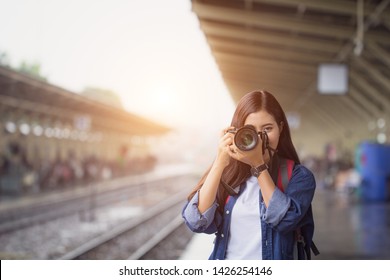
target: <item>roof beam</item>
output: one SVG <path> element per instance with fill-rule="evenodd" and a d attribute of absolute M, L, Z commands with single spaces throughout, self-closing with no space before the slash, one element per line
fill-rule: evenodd
<path fill-rule="evenodd" d="M 366 121 L 371 121 L 373 118 L 373 116 L 366 111 L 361 109 L 353 99 L 347 97 L 349 96 L 344 96 L 346 97 L 341 97 L 338 99 L 344 106 L 349 107 L 349 109 L 353 111 L 357 116 L 361 116 Z"/>
<path fill-rule="evenodd" d="M 280 83 L 275 83 L 264 81 L 266 82 L 254 81 L 243 81 L 238 79 L 232 78 L 226 78 L 226 83 L 237 86 L 248 88 L 252 91 L 253 90 L 261 89 L 270 91 L 270 88 L 277 89 L 278 89 L 278 92 L 273 92 L 279 94 L 283 91 L 289 93 L 296 92 L 298 89 L 290 87 L 289 85 L 285 85 Z M 293 98 L 294 98 L 293 94 L 283 94 L 284 97 Z"/>
<path fill-rule="evenodd" d="M 385 27 L 390 30 L 390 19 L 386 19 L 382 21 Z"/>
<path fill-rule="evenodd" d="M 375 117 L 376 116 L 378 116 L 379 112 L 377 107 L 363 94 L 357 89 L 353 86 L 351 86 L 349 91 L 350 91 L 349 95 L 361 105 L 362 110 L 365 110 L 370 114 Z"/>
<path fill-rule="evenodd" d="M 317 99 L 317 102 L 320 102 L 320 106 L 321 106 L 328 110 L 333 110 L 334 113 L 332 115 L 333 118 L 338 121 L 345 121 L 346 126 L 347 125 L 351 125 L 360 126 L 362 122 L 362 121 L 366 121 L 363 114 L 356 113 L 356 112 L 349 107 L 342 104 L 341 98 L 342 99 L 344 98 L 341 96 L 326 96 L 328 97 L 323 96 L 326 98 Z"/>
<path fill-rule="evenodd" d="M 303 80 L 305 85 L 311 78 L 315 78 L 315 69 L 311 72 L 300 71 L 295 73 L 292 67 L 288 65 L 283 68 L 282 64 L 268 65 L 260 64 L 256 65 L 248 65 L 238 61 L 228 61 L 224 58 L 223 62 L 219 56 L 217 59 L 221 72 L 226 72 L 235 73 L 239 77 L 247 77 L 247 79 L 254 79 L 267 77 L 268 79 L 280 81 L 280 80 L 285 78 L 286 82 L 291 82 L 297 84 L 298 80 Z M 289 70 L 292 73 L 289 76 Z"/>
<path fill-rule="evenodd" d="M 288 85 L 278 83 L 274 83 L 266 81 L 263 82 L 259 81 L 258 82 L 252 81 L 244 81 L 232 78 L 226 78 L 226 82 L 230 84 L 235 85 L 252 88 L 251 89 L 251 90 L 255 90 L 260 89 L 269 91 L 273 93 L 278 93 L 278 94 L 283 96 L 284 99 L 291 101 L 294 97 L 295 96 L 291 93 L 295 93 L 299 91 L 299 89 L 295 87 L 295 88 Z"/>
<path fill-rule="evenodd" d="M 317 64 L 326 61 L 330 61 L 333 57 L 333 55 L 329 54 L 328 55 L 322 54 L 305 53 L 300 50 L 294 50 L 282 48 L 276 48 L 273 46 L 267 46 L 234 41 L 229 40 L 217 39 L 212 37 L 208 38 L 208 42 L 212 50 L 224 52 L 229 53 L 236 53 L 245 56 L 257 57 L 272 58 L 276 60 L 301 62 L 311 64 Z"/>
<path fill-rule="evenodd" d="M 276 95 L 280 103 L 284 105 L 284 107 L 288 106 L 292 102 L 290 101 L 294 98 L 294 94 L 290 88 L 285 87 L 281 84 L 274 86 L 265 86 L 262 84 L 252 84 L 238 81 L 226 80 L 225 79 L 225 83 L 228 88 L 235 103 L 237 103 L 245 93 L 251 92 L 251 91 L 260 89 L 264 89 Z"/>
<path fill-rule="evenodd" d="M 233 26 L 229 26 L 224 24 L 206 21 L 202 20 L 200 24 L 201 28 L 207 36 L 208 39 L 214 36 L 235 39 L 241 42 L 244 41 L 249 41 L 275 45 L 281 46 L 286 48 L 295 48 L 299 50 L 329 53 L 333 53 L 339 51 L 343 45 L 340 41 L 329 39 L 328 40 L 315 38 L 311 38 L 289 34 L 277 34 L 266 30 L 262 31 L 256 29 Z"/>
<path fill-rule="evenodd" d="M 351 80 L 356 86 L 360 88 L 368 95 L 374 99 L 385 107 L 385 111 L 390 111 L 390 99 L 388 99 L 382 94 L 373 86 L 361 75 L 355 72 L 356 71 L 351 71 L 350 76 Z M 376 111 L 380 111 L 380 108 L 375 107 Z"/>
<path fill-rule="evenodd" d="M 0 67 L 0 95 L 5 101 L 7 96 L 23 102 L 30 102 L 28 107 L 32 110 L 39 107 L 42 112 L 47 112 L 47 114 L 54 114 L 58 113 L 65 114 L 79 112 L 76 114 L 85 113 L 93 115 L 94 119 L 99 119 L 99 123 L 108 123 L 104 118 L 117 121 L 120 125 L 107 125 L 107 127 L 116 127 L 126 132 L 139 132 L 139 134 L 156 134 L 168 131 L 170 129 L 147 119 L 117 108 L 113 109 L 112 107 L 92 100 L 61 88 L 32 78 L 5 67 Z M 58 108 L 58 106 L 52 106 L 53 102 L 60 100 L 62 105 L 69 104 L 76 104 L 79 106 L 66 107 Z M 139 127 L 134 127 L 128 126 L 129 121 Z M 16 103 L 7 99 L 10 107 Z M 70 100 L 68 103 L 62 100 Z M 140 127 L 144 127 L 143 129 L 137 129 Z M 3 84 L 1 81 L 5 81 Z"/>
<path fill-rule="evenodd" d="M 311 113 L 318 116 L 319 118 L 323 120 L 323 122 L 331 126 L 332 130 L 339 134 L 340 136 L 344 137 L 345 135 L 345 127 L 342 126 L 339 122 L 335 121 L 329 113 L 329 111 L 327 111 L 322 107 L 317 104 L 313 103 L 311 107 L 307 108 L 311 111 Z M 320 126 L 318 130 L 321 130 Z"/>
<path fill-rule="evenodd" d="M 321 98 L 311 102 L 310 105 L 311 106 L 314 104 L 316 104 L 321 108 L 328 113 L 329 117 L 333 119 L 333 120 L 341 125 L 345 130 L 345 128 L 350 126 L 352 117 L 347 112 L 345 109 L 343 110 L 334 105 L 334 102 L 327 98 L 323 99 Z"/>
<path fill-rule="evenodd" d="M 379 67 L 366 60 L 362 57 L 354 57 L 353 62 L 369 74 L 371 78 L 382 85 L 385 90 L 386 88 L 388 93 L 390 90 L 390 79 L 384 75 L 383 74 L 383 73 L 376 69 Z"/>
<path fill-rule="evenodd" d="M 317 71 L 305 72 L 298 72 L 292 71 L 282 67 L 264 67 L 261 65 L 251 65 L 237 64 L 236 62 L 226 61 L 221 59 L 217 59 L 218 66 L 221 71 L 227 71 L 235 73 L 238 75 L 243 75 L 247 76 L 254 77 L 265 75 L 271 75 L 274 77 L 281 77 L 285 78 L 289 80 L 296 80 L 298 79 L 307 81 L 311 81 L 317 77 Z"/>
<path fill-rule="evenodd" d="M 292 62 L 285 62 L 277 61 L 270 59 L 251 58 L 246 56 L 230 54 L 219 52 L 214 51 L 213 53 L 215 57 L 218 62 L 224 61 L 227 62 L 235 63 L 238 65 L 243 65 L 257 67 L 262 66 L 260 67 L 265 68 L 276 69 L 285 68 L 286 72 L 287 70 L 305 73 L 309 72 L 310 74 L 313 70 L 317 68 L 316 64 L 311 66 L 307 64 Z"/>
<path fill-rule="evenodd" d="M 339 108 L 330 106 L 331 107 L 325 107 L 318 104 L 313 105 L 315 111 L 322 112 L 322 116 L 326 121 L 331 123 L 337 129 L 344 140 L 348 137 L 352 137 L 358 139 L 362 139 L 366 137 L 367 133 L 367 126 L 365 122 L 357 121 L 358 120 L 352 121 L 348 119 L 352 117 L 345 117 L 345 115 L 340 116 L 337 118 L 335 118 L 335 114 L 341 110 L 343 110 Z"/>
<path fill-rule="evenodd" d="M 74 116 L 80 115 L 80 112 L 72 110 L 65 108 L 55 107 L 30 101 L 24 100 L 21 101 L 19 98 L 9 97 L 11 96 L 0 95 L 0 104 L 13 108 L 42 115 L 49 116 L 66 120 L 73 122 Z M 169 130 L 157 126 L 153 127 L 146 127 L 141 123 L 134 122 L 133 125 L 128 125 L 128 122 L 124 121 L 119 121 L 116 119 L 105 118 L 97 115 L 92 115 L 91 118 L 93 121 L 93 127 L 103 127 L 108 130 L 114 130 L 136 135 L 140 135 L 149 134 L 149 135 L 163 133 Z"/>
<path fill-rule="evenodd" d="M 250 73 L 242 73 L 234 71 L 224 70 L 222 76 L 227 79 L 234 81 L 240 81 L 245 83 L 249 83 L 261 85 L 264 84 L 283 85 L 292 89 L 296 90 L 300 89 L 311 81 L 303 77 L 303 78 L 296 75 L 291 75 L 285 74 L 281 75 L 270 73 L 264 70 L 264 74 L 258 75 L 253 75 Z"/>
<path fill-rule="evenodd" d="M 354 37 L 356 32 L 356 28 L 351 26 L 339 25 L 310 20 L 306 20 L 276 15 L 271 15 L 270 13 L 256 12 L 225 7 L 196 2 L 192 2 L 192 10 L 202 19 L 208 19 L 231 23 L 266 28 L 291 31 L 318 36 L 342 39 L 350 39 Z M 386 38 L 386 34 L 378 31 L 372 31 L 366 34 L 366 37 L 375 40 L 385 43 L 383 39 Z M 390 38 L 386 40 L 386 44 L 390 44 Z"/>
<path fill-rule="evenodd" d="M 342 15 L 352 15 L 352 16 L 356 14 L 356 5 L 354 2 L 341 0 L 328 0 L 324 1 L 314 0 L 252 0 L 253 2 L 260 3 L 265 3 L 275 5 L 291 6 L 294 7 L 303 6 L 308 9 L 330 13 L 334 13 Z M 375 11 L 375 6 L 367 4 L 365 4 L 364 14 L 369 15 Z"/>
<path fill-rule="evenodd" d="M 286 30 L 316 35 L 321 35 L 327 37 L 335 37 L 345 39 L 352 37 L 356 29 L 354 28 L 346 26 L 326 25 L 317 21 L 309 20 L 300 20 L 283 16 L 273 15 L 269 13 L 259 12 L 255 12 L 241 9 L 227 8 L 223 6 L 218 6 L 202 3 L 195 1 L 192 6 L 194 11 L 200 18 L 209 19 L 237 24 L 250 25 L 258 27 Z"/>
<path fill-rule="evenodd" d="M 390 67 L 390 54 L 383 48 L 376 43 L 370 41 L 366 43 L 368 50 L 379 59 L 383 61 L 387 66 L 388 67 Z"/>

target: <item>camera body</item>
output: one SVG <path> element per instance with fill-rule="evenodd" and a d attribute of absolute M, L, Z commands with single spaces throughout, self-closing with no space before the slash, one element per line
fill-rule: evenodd
<path fill-rule="evenodd" d="M 265 152 L 265 148 L 268 147 L 268 137 L 266 132 L 257 132 L 254 126 L 250 125 L 246 125 L 238 129 L 236 129 L 228 130 L 228 133 L 232 133 L 235 134 L 234 137 L 234 142 L 237 147 L 238 148 L 243 151 L 249 151 L 254 149 L 257 145 L 259 141 L 259 137 L 261 138 L 263 146 L 263 155 Z"/>

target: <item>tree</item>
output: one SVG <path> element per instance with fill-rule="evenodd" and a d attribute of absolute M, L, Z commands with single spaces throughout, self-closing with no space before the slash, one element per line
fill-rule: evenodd
<path fill-rule="evenodd" d="M 114 92 L 110 90 L 92 87 L 86 87 L 81 94 L 82 95 L 91 99 L 93 99 L 102 103 L 119 108 L 123 109 L 123 106 L 120 97 Z"/>
<path fill-rule="evenodd" d="M 22 73 L 29 75 L 42 81 L 46 82 L 48 81 L 47 77 L 43 76 L 41 73 L 41 67 L 40 63 L 35 62 L 31 63 L 24 61 L 22 61 L 19 66 L 16 70 Z"/>
<path fill-rule="evenodd" d="M 9 64 L 9 57 L 7 53 L 5 52 L 0 52 L 0 65 L 5 66 L 7 66 L 8 68 Z"/>

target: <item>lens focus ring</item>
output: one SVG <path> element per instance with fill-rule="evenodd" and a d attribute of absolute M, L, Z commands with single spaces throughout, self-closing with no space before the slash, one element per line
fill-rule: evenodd
<path fill-rule="evenodd" d="M 241 150 L 243 151 L 247 151 L 251 150 L 255 148 L 258 142 L 258 135 L 256 130 L 250 126 L 244 126 L 237 131 L 234 138 L 235 145 Z"/>

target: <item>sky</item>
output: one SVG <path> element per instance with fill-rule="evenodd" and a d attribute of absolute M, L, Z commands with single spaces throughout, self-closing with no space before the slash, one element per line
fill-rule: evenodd
<path fill-rule="evenodd" d="M 191 10 L 190 0 L 147 0 L 101 0 L 97 1 L 87 0 L 0 0 L 0 53 L 4 52 L 8 55 L 10 64 L 16 67 L 23 61 L 41 63 L 41 72 L 53 84 L 75 92 L 80 92 L 86 87 L 91 86 L 114 91 L 119 95 L 126 110 L 174 127 L 199 127 L 210 126 L 222 128 L 229 124 L 234 106 L 199 25 L 197 17 Z"/>
<path fill-rule="evenodd" d="M 167 136 L 156 149 L 166 160 L 178 153 L 191 162 L 196 157 L 208 162 L 213 156 L 217 148 L 220 131 L 229 126 L 235 106 L 225 85 L 195 14 L 191 10 L 191 0 L 98 0 L 0 0 L 0 53 L 7 53 L 10 66 L 17 67 L 24 61 L 41 64 L 41 73 L 51 83 L 77 93 L 90 86 L 113 91 L 119 95 L 126 110 L 173 128 L 173 132 Z"/>

